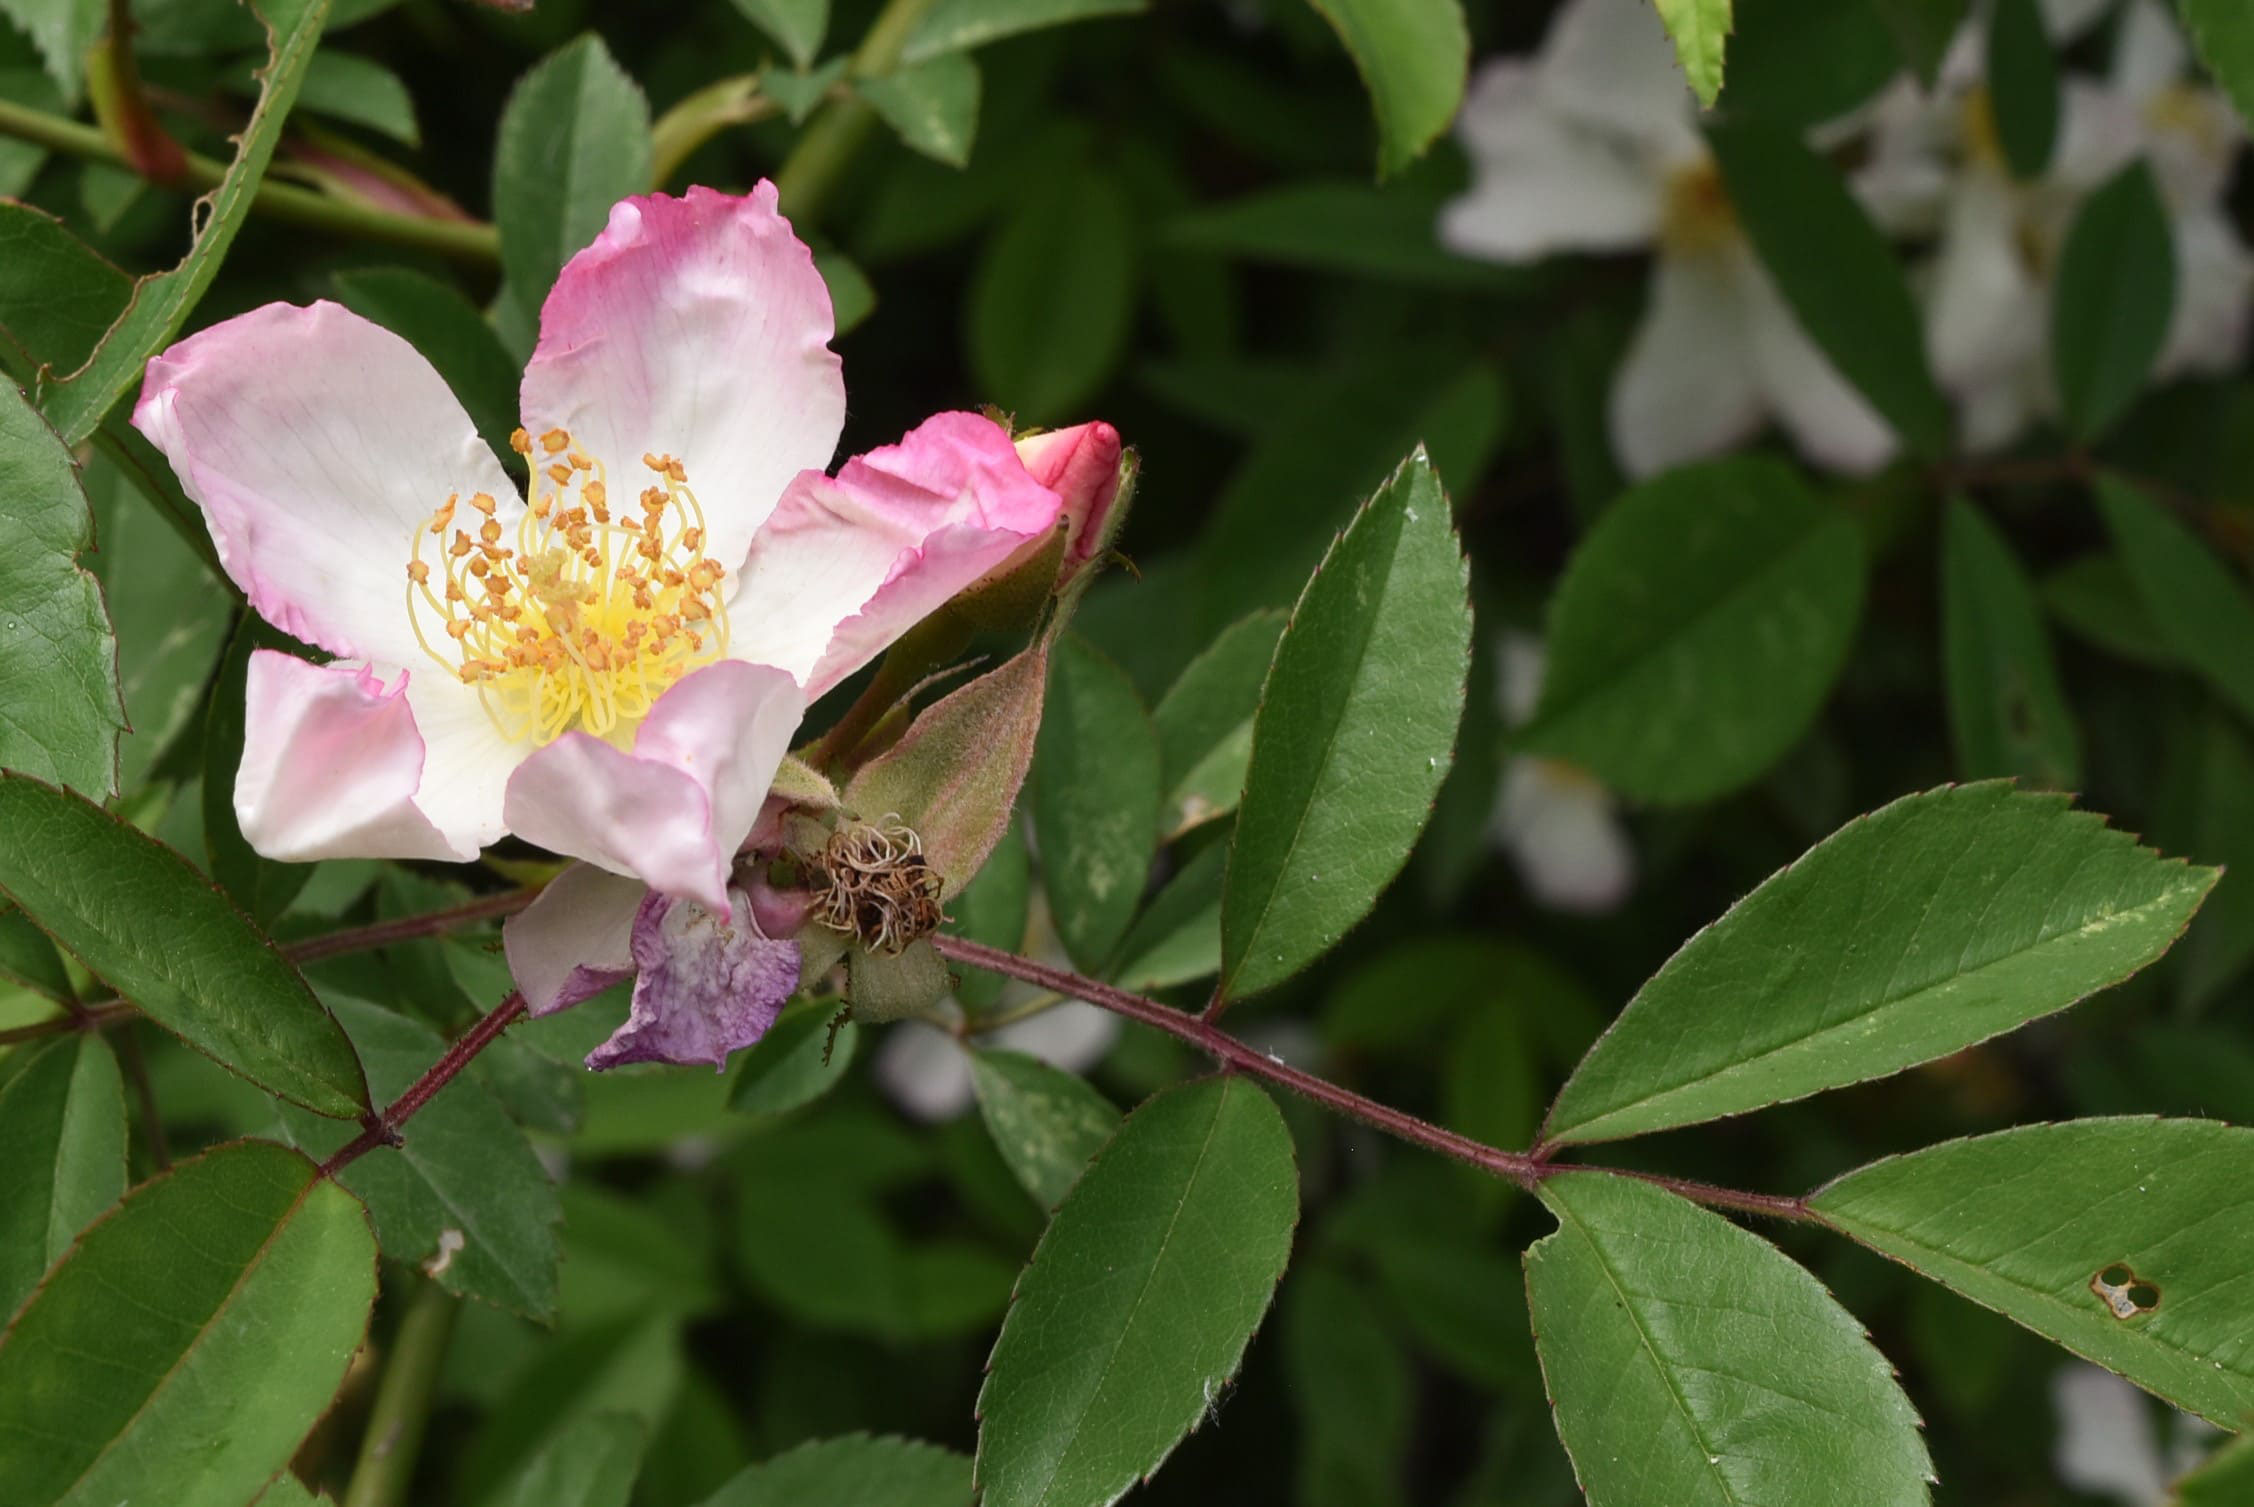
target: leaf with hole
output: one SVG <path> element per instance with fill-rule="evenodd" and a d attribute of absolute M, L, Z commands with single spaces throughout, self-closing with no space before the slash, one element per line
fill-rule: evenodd
<path fill-rule="evenodd" d="M 1863 539 L 1850 513 L 1820 501 L 1791 469 L 1772 460 L 1741 458 L 1682 468 L 1637 487 L 1607 509 L 1571 559 L 1550 605 L 1543 697 L 1513 751 L 1547 754 L 1580 765 L 1626 796 L 1664 804 L 1712 800 L 1760 775 L 1806 732 L 1840 671 L 1860 618 L 1866 567 Z"/>
<path fill-rule="evenodd" d="M 123 1083 L 115 1057 L 99 1034 L 82 1033 L 32 1049 L 0 1090 L 0 1324 L 16 1310 L 87 1225 L 119 1200 L 126 1188 L 127 1131 Z"/>
<path fill-rule="evenodd" d="M 1911 1404 L 1859 1324 L 1811 1274 L 1760 1237 L 1654 1186 L 1602 1173 L 1570 1172 L 1544 1180 L 1538 1191 L 1560 1228 L 1529 1248 L 1524 1259 L 1536 1340 L 1559 1431 L 1592 1507 L 1795 1507 L 1832 1499 L 1846 1481 L 1863 1507 L 1924 1507 L 1933 1473 Z"/>
<path fill-rule="evenodd" d="M 1468 572 L 1439 479 L 1421 446 L 1349 523 L 1307 585 L 1277 646 L 1262 695 L 1223 894 L 1221 991 L 1241 997 L 1282 982 L 1328 950 L 1365 914 L 1408 857 L 1451 760 L 1469 663 Z"/>
<path fill-rule="evenodd" d="M 1731 1115 L 1881 1076 L 1952 1053 L 2055 1011 L 2133 974 L 2171 947 L 2216 880 L 2216 871 L 2163 858 L 2059 795 L 2018 791 L 2002 781 L 1909 795 L 1850 823 L 1768 880 L 1687 943 L 1649 980 L 1577 1067 L 1552 1106 L 1545 1136 L 1565 1142 L 1614 1139 Z"/>
<path fill-rule="evenodd" d="M 1023 1274 L 995 1345 L 980 1395 L 977 1473 L 983 1507 L 1092 1507 L 1112 1503 L 1161 1464 L 1185 1434 L 1206 1416 L 1239 1364 L 1288 1260 L 1298 1206 L 1298 1177 L 1290 1135 L 1273 1102 L 1249 1079 L 1212 1077 L 1161 1093 L 1130 1115 L 1056 1211 Z"/>
<path fill-rule="evenodd" d="M 225 1144 L 136 1188 L 115 1211 L 92 1226 L 1 1335 L 0 1498 L 15 1507 L 103 1507 L 122 1502 L 163 1502 L 169 1507 L 240 1507 L 282 1469 L 333 1398 L 363 1340 L 376 1289 L 376 1245 L 358 1201 L 296 1152 L 270 1142 Z"/>
<path fill-rule="evenodd" d="M 1938 1145 L 1874 1163 L 1840 1177 L 1810 1197 L 1810 1208 L 1832 1227 L 2185 1409 L 2226 1428 L 2243 1428 L 2254 1415 L 2254 1294 L 2249 1293 L 2244 1253 L 2254 1246 L 2254 1130 L 2207 1121 L 2138 1117 L 2033 1125 Z"/>
<path fill-rule="evenodd" d="M 260 1087 L 325 1116 L 356 1120 L 371 1108 L 360 1064 L 346 1036 L 268 939 L 178 855 L 78 797 L 19 776 L 0 773 L 0 888 L 57 941 L 157 1022 Z"/>

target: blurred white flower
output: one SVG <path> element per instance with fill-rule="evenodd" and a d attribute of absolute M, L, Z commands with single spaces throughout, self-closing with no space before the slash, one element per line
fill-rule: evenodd
<path fill-rule="evenodd" d="M 878 1086 L 908 1115 L 928 1123 L 953 1119 L 970 1108 L 976 1099 L 966 1048 L 949 1032 L 914 1020 L 890 1027 L 873 1065 Z M 1077 1000 L 1065 1002 L 980 1038 L 981 1045 L 1023 1052 L 1068 1071 L 1077 1072 L 1093 1066 L 1108 1053 L 1120 1030 L 1119 1018 L 1097 1007 Z"/>
<path fill-rule="evenodd" d="M 1812 461 L 1848 473 L 1873 471 L 1893 454 L 1897 442 L 1886 425 L 1803 332 L 1744 235 L 1695 123 L 1695 107 L 1649 0 L 1567 0 L 1536 57 L 1489 62 L 1473 83 L 1457 127 L 1475 171 L 1471 190 L 1445 207 L 1438 230 L 1445 245 L 1467 256 L 1523 262 L 1560 252 L 1657 250 L 1646 311 L 1610 394 L 1608 420 L 1613 446 L 1625 470 L 1638 477 L 1736 447 L 1774 418 Z"/>
<path fill-rule="evenodd" d="M 2087 1494 L 2110 1498 L 2129 1507 L 2162 1507 L 2169 1497 L 2168 1482 L 2197 1465 L 2215 1431 L 2202 1421 L 2177 1412 L 2169 1445 L 2164 1455 L 2153 1420 L 2151 1401 L 2128 1382 L 2093 1365 L 2076 1362 L 2054 1373 L 2052 1389 L 2059 1430 L 2052 1461 L 2060 1482 Z"/>
<path fill-rule="evenodd" d="M 1926 334 L 1937 378 L 1958 401 L 1964 445 L 1975 453 L 2003 447 L 2056 408 L 2048 341 L 2053 279 L 2073 219 L 2088 195 L 2142 153 L 2152 161 L 2171 220 L 2179 276 L 2173 321 L 2154 378 L 2229 369 L 2245 355 L 2254 265 L 2223 210 L 2222 199 L 2241 137 L 2229 105 L 2213 91 L 2183 81 L 2190 54 L 2158 0 L 2136 0 L 2121 20 L 2110 79 L 2070 77 L 2063 81 L 2059 133 L 2051 162 L 2038 179 L 2014 182 L 1998 139 L 1976 33 L 1967 30 L 1929 94 L 1906 82 L 1893 87 L 1873 111 L 1870 153 L 1855 188 L 1881 224 L 1901 234 L 1938 234 L 1938 250 L 1926 278 Z M 2053 7 L 2068 23 L 2085 24 L 2088 16 Z"/>
<path fill-rule="evenodd" d="M 1517 755 L 1506 762 L 1492 822 L 1495 840 L 1504 848 L 1533 899 L 1552 910 L 1598 915 L 1616 908 L 1632 889 L 1635 876 L 1635 853 L 1609 791 L 1591 775 L 1559 760 Z M 1527 634 L 1505 633 L 1500 644 L 1500 693 L 1506 723 L 1518 727 L 1530 718 L 1538 700 L 1545 660 L 1542 644 Z"/>

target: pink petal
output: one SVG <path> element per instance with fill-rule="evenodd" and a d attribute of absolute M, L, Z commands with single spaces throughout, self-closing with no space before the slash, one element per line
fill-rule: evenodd
<path fill-rule="evenodd" d="M 655 194 L 618 202 L 603 233 L 566 265 L 542 308 L 540 338 L 520 391 L 526 426 L 536 435 L 560 426 L 609 469 L 616 495 L 630 498 L 650 483 L 640 459 L 647 452 L 681 459 L 708 521 L 708 555 L 732 567 L 800 469 L 825 467 L 834 454 L 846 406 L 839 358 L 826 347 L 834 328 L 831 301 L 809 250 L 777 211 L 775 188 L 764 181 L 743 197 L 692 187 L 684 198 Z"/>
<path fill-rule="evenodd" d="M 760 932 L 743 893 L 730 893 L 728 905 L 716 911 L 693 901 L 648 894 L 635 918 L 631 941 L 633 962 L 638 971 L 629 1018 L 612 1037 L 588 1056 L 585 1065 L 596 1070 L 635 1062 L 708 1063 L 721 1069 L 730 1053 L 762 1038 L 796 987 L 800 960 L 795 941 L 770 939 Z"/>
<path fill-rule="evenodd" d="M 235 809 L 245 837 L 259 853 L 293 863 L 341 856 L 467 860 L 502 834 L 499 792 L 511 759 L 486 721 L 487 746 L 451 734 L 435 746 L 426 741 L 409 682 L 431 703 L 458 714 L 462 702 L 484 723 L 473 694 L 441 675 L 404 674 L 388 688 L 364 666 L 314 665 L 286 654 L 260 650 L 249 660 L 245 712 L 246 744 L 235 787 Z M 426 770 L 449 766 L 453 784 L 425 800 Z"/>
<path fill-rule="evenodd" d="M 804 709 L 804 699 L 789 675 L 767 666 L 725 660 L 691 673 L 662 695 L 638 729 L 631 754 L 584 732 L 569 732 L 527 758 L 508 781 L 504 807 L 509 829 L 534 844 L 640 879 L 665 895 L 693 898 L 724 911 L 731 862 L 753 825 Z"/>
<path fill-rule="evenodd" d="M 503 945 L 512 976 L 532 1016 L 544 1015 L 583 1001 L 631 975 L 634 967 L 631 949 L 632 925 L 648 892 L 642 882 L 586 864 L 574 864 L 552 881 L 526 909 L 503 924 Z"/>
<path fill-rule="evenodd" d="M 731 621 L 733 655 L 786 669 L 816 698 L 879 653 L 911 626 L 1056 524 L 1063 504 L 1057 494 L 1029 474 L 1002 428 L 977 414 L 955 412 L 930 417 L 901 441 L 848 461 L 835 479 L 808 470 L 791 484 L 774 516 L 757 536 L 738 579 Z"/>
<path fill-rule="evenodd" d="M 1122 446 L 1117 430 L 1100 420 L 1017 440 L 1015 448 L 1032 479 L 1058 493 L 1071 530 L 1060 575 L 1069 576 L 1092 557 L 1105 535 L 1110 513 L 1118 498 Z"/>
<path fill-rule="evenodd" d="M 415 668 L 428 663 L 409 624 L 405 569 L 415 532 L 453 493 L 494 495 L 513 519 L 516 491 L 440 375 L 405 340 L 331 302 L 303 308 L 273 303 L 198 333 L 151 360 L 132 422 L 167 456 L 189 497 L 201 505 L 223 564 L 269 623 L 342 657 Z"/>

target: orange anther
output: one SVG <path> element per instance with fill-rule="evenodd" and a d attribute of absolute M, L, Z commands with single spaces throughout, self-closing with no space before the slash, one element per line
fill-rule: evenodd
<path fill-rule="evenodd" d="M 547 474 L 556 484 L 560 486 L 568 483 L 572 475 L 572 471 L 569 465 L 563 462 L 557 462 L 547 467 Z"/>
<path fill-rule="evenodd" d="M 497 544 L 501 536 L 501 527 L 496 520 L 490 518 L 481 526 L 480 537 L 484 543 L 490 545 Z"/>
<path fill-rule="evenodd" d="M 561 453 L 570 447 L 571 441 L 568 432 L 560 428 L 553 428 L 541 435 L 541 444 L 546 453 L 553 455 Z"/>
<path fill-rule="evenodd" d="M 471 506 L 476 510 L 490 517 L 494 514 L 497 506 L 495 499 L 489 494 L 480 492 L 473 495 L 470 500 Z"/>
<path fill-rule="evenodd" d="M 470 554 L 474 546 L 468 535 L 461 531 L 457 530 L 454 537 L 454 541 L 449 551 L 450 556 L 458 559 Z"/>
<path fill-rule="evenodd" d="M 607 504 L 607 489 L 602 481 L 590 479 L 581 487 L 581 494 L 585 502 L 592 508 L 599 509 Z"/>
<path fill-rule="evenodd" d="M 509 447 L 518 454 L 529 456 L 532 446 L 531 438 L 527 430 L 521 426 L 514 429 L 509 439 Z"/>
<path fill-rule="evenodd" d="M 417 584 L 422 584 L 427 582 L 429 578 L 429 568 L 420 558 L 407 562 L 407 573 L 410 580 Z"/>

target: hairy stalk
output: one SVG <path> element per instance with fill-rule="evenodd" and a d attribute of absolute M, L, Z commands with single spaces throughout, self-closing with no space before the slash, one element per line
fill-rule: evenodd
<path fill-rule="evenodd" d="M 1092 1003 L 1186 1041 L 1219 1061 L 1225 1068 L 1281 1086 L 1328 1109 L 1531 1190 L 1545 1177 L 1567 1170 L 1599 1170 L 1651 1183 L 1703 1204 L 1787 1220 L 1812 1221 L 1803 1200 L 1742 1191 L 1657 1174 L 1613 1168 L 1582 1168 L 1552 1163 L 1546 1157 L 1496 1148 L 1370 1099 L 1269 1056 L 1216 1028 L 1207 1017 L 1194 1016 L 1101 982 L 969 940 L 941 934 L 931 938 L 936 949 L 947 958 Z"/>
<path fill-rule="evenodd" d="M 321 1176 L 332 1177 L 361 1156 L 378 1147 L 396 1143 L 401 1127 L 524 1013 L 527 1004 L 520 992 L 513 991 L 451 1046 L 391 1104 L 364 1120 L 362 1132 L 320 1165 Z"/>
<path fill-rule="evenodd" d="M 802 225 L 819 221 L 840 178 L 874 127 L 876 116 L 871 107 L 859 97 L 841 97 L 822 104 L 775 176 L 782 209 Z M 879 77 L 894 70 L 908 39 L 934 0 L 888 0 L 854 54 L 849 72 L 856 79 Z"/>
<path fill-rule="evenodd" d="M 405 1502 L 460 1302 L 431 1279 L 421 1279 L 394 1338 L 342 1507 L 401 1507 Z"/>
<path fill-rule="evenodd" d="M 539 892 L 535 887 L 483 897 L 442 910 L 372 923 L 280 946 L 281 953 L 293 963 L 303 964 L 391 945 L 438 936 L 473 923 L 509 916 L 525 908 Z M 70 1006 L 71 1014 L 0 1031 L 0 1047 L 79 1029 L 104 1029 L 139 1016 L 137 1008 L 120 998 Z"/>
<path fill-rule="evenodd" d="M 334 198 L 269 179 L 260 183 L 251 199 L 253 209 L 279 221 L 356 238 L 422 249 L 482 267 L 498 265 L 498 234 L 491 224 L 403 215 Z M 133 167 L 123 150 L 96 127 L 0 99 L 0 133 L 76 156 Z M 216 186 L 226 172 L 226 165 L 196 153 L 186 153 L 183 182 L 200 189 Z"/>

